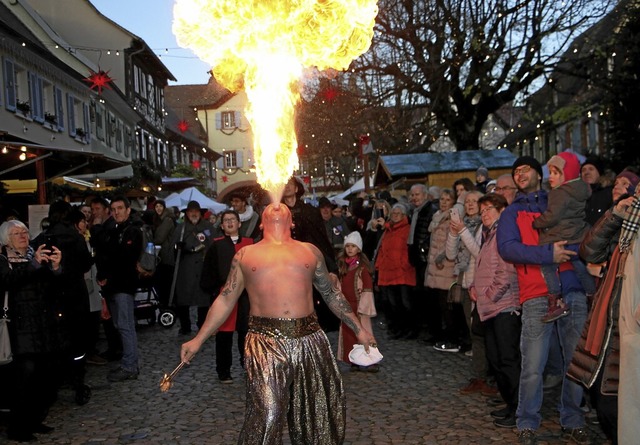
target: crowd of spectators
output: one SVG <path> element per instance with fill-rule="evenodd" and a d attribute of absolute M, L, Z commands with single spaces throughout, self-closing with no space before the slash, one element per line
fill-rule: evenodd
<path fill-rule="evenodd" d="M 462 395 L 481 394 L 491 398 L 495 427 L 517 428 L 520 443 L 536 444 L 545 390 L 560 391 L 559 417 L 565 441 L 589 443 L 584 417 L 585 403 L 596 410 L 603 430 L 613 443 L 628 443 L 640 435 L 637 424 L 639 395 L 637 334 L 640 330 L 636 274 L 630 272 L 640 261 L 636 244 L 640 207 L 635 189 L 640 179 L 631 167 L 614 176 L 597 157 L 578 163 L 576 154 L 565 152 L 547 161 L 553 180 L 546 182 L 540 162 L 526 155 L 516 159 L 511 172 L 492 179 L 483 165 L 476 172 L 476 181 L 461 176 L 446 187 L 415 183 L 406 191 L 361 193 L 346 207 L 324 197 L 311 204 L 304 201 L 305 185 L 293 176 L 284 188 L 282 203 L 290 208 L 294 224 L 292 238 L 314 244 L 323 254 L 328 269 L 363 323 L 391 339 L 416 342 L 440 353 L 464 353 L 471 358 L 472 379 L 459 390 Z M 192 201 L 183 209 L 168 208 L 162 199 L 150 199 L 146 209 L 134 210 L 127 197 L 96 198 L 75 207 L 64 201 L 52 202 L 43 232 L 30 242 L 27 226 L 14 219 L 0 225 L 0 290 L 8 292 L 14 362 L 1 370 L 16 382 L 7 404 L 11 411 L 8 438 L 25 442 L 51 430 L 42 422 L 60 384 L 74 388 L 78 405 L 88 403 L 92 392 L 84 382 L 85 366 L 119 362 L 107 375 L 111 383 L 137 379 L 139 371 L 134 297 L 140 288 L 154 287 L 161 307 L 176 307 L 181 335 L 189 335 L 201 325 L 218 289 L 224 284 L 235 251 L 261 239 L 260 203 L 238 192 L 229 197 L 229 209 L 217 215 Z M 249 307 L 245 297 L 217 338 L 216 369 L 221 383 L 233 383 L 230 371 L 233 332 L 237 332 L 240 364 Z M 316 295 L 316 311 L 323 330 L 340 330 L 339 359 L 349 364 L 348 350 L 356 339 Z M 148 277 L 138 263 L 143 244 L 142 227 L 149 226 L 160 255 L 155 275 Z M 556 373 L 558 386 L 550 388 L 542 382 L 547 374 Z M 107 342 L 106 350 L 98 351 L 100 328 Z M 378 372 L 379 366 L 368 369 L 353 364 L 352 370 Z M 549 316 L 557 306 L 561 316 Z M 581 190 L 579 199 L 571 190 Z"/>

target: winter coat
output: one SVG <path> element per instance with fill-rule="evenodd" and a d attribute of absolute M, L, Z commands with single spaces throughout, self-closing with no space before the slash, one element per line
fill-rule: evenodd
<path fill-rule="evenodd" d="M 200 219 L 195 226 L 187 219 L 176 227 L 172 244 L 180 246 L 176 254 L 180 255 L 179 264 L 175 263 L 178 268 L 175 290 L 176 306 L 189 306 L 208 307 L 212 301 L 212 295 L 202 290 L 200 284 L 204 257 L 213 240 L 214 229 L 210 222 Z"/>
<path fill-rule="evenodd" d="M 73 226 L 59 222 L 48 228 L 45 235 L 50 237 L 52 244 L 60 249 L 62 256 L 61 266 L 64 279 L 56 290 L 59 310 L 67 316 L 75 318 L 85 318 L 90 311 L 88 290 L 85 281 L 85 274 L 90 271 L 94 261 L 85 239 Z M 34 240 L 35 244 L 40 244 L 40 235 Z"/>
<path fill-rule="evenodd" d="M 539 245 L 538 231 L 532 227 L 533 220 L 547 209 L 547 194 L 543 189 L 526 194 L 520 192 L 511 204 L 502 212 L 497 231 L 497 241 L 499 254 L 505 261 L 514 263 L 518 274 L 518 282 L 520 290 L 520 303 L 522 304 L 529 299 L 548 296 L 548 289 L 540 268 L 540 264 L 553 264 L 553 244 Z M 560 278 L 564 294 L 574 291 L 584 292 L 580 283 L 569 262 L 560 264 Z"/>
<path fill-rule="evenodd" d="M 321 251 L 324 257 L 327 268 L 330 272 L 337 273 L 338 269 L 333 248 L 330 242 L 324 227 L 324 222 L 318 208 L 314 207 L 297 199 L 296 202 L 290 209 L 294 226 L 292 229 L 292 238 L 298 241 L 311 243 Z"/>
<path fill-rule="evenodd" d="M 251 205 L 247 205 L 244 213 L 239 215 L 241 224 L 239 231 L 239 233 L 242 237 L 246 237 L 251 238 L 256 242 L 261 239 L 262 235 L 260 227 L 261 218 L 258 212 L 255 211 Z"/>
<path fill-rule="evenodd" d="M 175 257 L 174 246 L 172 243 L 176 224 L 175 219 L 175 215 L 172 209 L 165 208 L 159 219 L 159 223 L 154 230 L 154 244 L 162 247 L 159 253 L 160 261 L 162 264 L 169 265 L 173 265 Z"/>
<path fill-rule="evenodd" d="M 640 264 L 640 239 L 637 235 L 629 251 L 627 260 L 623 270 L 624 277 L 620 296 L 619 315 L 620 347 L 620 355 L 618 405 L 618 438 L 620 444 L 628 444 L 637 443 L 640 436 L 640 378 L 640 277 L 638 271 Z"/>
<path fill-rule="evenodd" d="M 417 217 L 416 222 L 411 224 L 413 228 L 413 242 L 409 248 L 409 257 L 411 262 L 414 266 L 427 263 L 430 243 L 430 237 L 429 226 L 434 215 L 438 210 L 438 206 L 437 202 L 431 201 L 427 201 L 420 207 L 415 209 L 412 218 Z"/>
<path fill-rule="evenodd" d="M 17 356 L 27 354 L 44 354 L 59 351 L 58 344 L 57 323 L 54 299 L 49 291 L 59 284 L 59 280 L 62 269 L 54 272 L 47 266 L 42 266 L 33 259 L 33 251 L 25 257 L 17 258 L 7 253 L 7 248 L 3 246 L 0 256 L 0 294 L 3 302 L 5 291 L 8 291 L 9 300 L 8 305 L 9 331 L 12 353 Z"/>
<path fill-rule="evenodd" d="M 132 216 L 121 224 L 117 224 L 106 234 L 106 244 L 102 258 L 99 262 L 97 281 L 107 280 L 106 284 L 102 289 L 104 295 L 109 296 L 119 293 L 134 295 L 140 283 L 137 265 L 142 249 L 143 239 L 141 229 L 143 222 Z"/>
<path fill-rule="evenodd" d="M 324 226 L 328 237 L 335 251 L 341 250 L 344 246 L 344 238 L 351 232 L 346 221 L 343 217 L 338 217 L 332 216 L 328 221 L 324 221 Z"/>
<path fill-rule="evenodd" d="M 534 220 L 533 227 L 539 230 L 539 244 L 547 244 L 565 240 L 570 244 L 579 244 L 590 227 L 585 220 L 585 204 L 591 193 L 590 187 L 580 178 L 563 184 L 548 193 L 548 207 L 539 217 Z"/>
<path fill-rule="evenodd" d="M 622 287 L 622 277 L 607 276 L 616 272 L 617 268 L 610 264 L 594 297 L 593 303 L 569 367 L 568 375 L 589 389 L 593 385 L 601 370 L 602 374 L 601 386 L 598 390 L 604 395 L 618 395 L 620 356 L 620 342 L 619 319 L 620 296 Z M 596 264 L 610 262 L 611 256 L 617 248 L 617 244 L 623 219 L 615 214 L 609 209 L 596 223 L 587 234 L 580 247 L 580 255 L 585 261 Z M 604 328 L 603 342 L 599 353 L 592 353 L 587 346 L 587 338 L 592 322 L 606 315 L 606 324 Z M 599 304 L 599 300 L 606 297 L 603 293 L 603 286 L 608 278 L 613 280 L 608 305 Z M 607 311 L 601 315 L 600 311 Z"/>
<path fill-rule="evenodd" d="M 409 220 L 405 216 L 402 220 L 395 224 L 387 221 L 385 228 L 376 257 L 375 264 L 378 279 L 377 284 L 381 286 L 400 285 L 416 286 L 416 273 L 414 268 L 409 261 L 407 240 L 410 228 Z"/>
<path fill-rule="evenodd" d="M 475 289 L 478 313 L 482 321 L 492 318 L 505 311 L 520 308 L 519 297 L 519 289 L 516 269 L 514 265 L 503 260 L 498 252 L 496 235 L 499 220 L 484 234 L 484 241 L 475 260 L 475 273 L 472 285 Z"/>
<path fill-rule="evenodd" d="M 593 184 L 591 187 L 592 194 L 587 200 L 585 207 L 585 221 L 591 226 L 595 225 L 596 223 L 613 204 L 612 191 L 612 186 L 603 187 L 599 184 Z"/>
<path fill-rule="evenodd" d="M 427 271 L 425 278 L 425 286 L 434 289 L 448 290 L 457 277 L 454 273 L 455 262 L 446 258 L 446 243 L 449 232 L 450 224 L 450 212 L 439 210 L 434 216 L 429 228 L 431 234 Z"/>

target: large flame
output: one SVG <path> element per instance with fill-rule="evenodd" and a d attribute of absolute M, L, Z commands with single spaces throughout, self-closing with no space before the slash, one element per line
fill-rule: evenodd
<path fill-rule="evenodd" d="M 297 166 L 296 139 L 294 124 L 295 107 L 300 97 L 300 79 L 304 68 L 315 67 L 322 71 L 330 68 L 340 70 L 347 69 L 352 60 L 367 50 L 371 42 L 375 17 L 377 13 L 377 0 L 177 0 L 174 9 L 173 31 L 180 45 L 191 48 L 197 56 L 211 65 L 217 82 L 234 92 L 244 88 L 248 96 L 247 117 L 252 127 L 257 179 L 264 188 L 273 192 L 281 189 Z"/>

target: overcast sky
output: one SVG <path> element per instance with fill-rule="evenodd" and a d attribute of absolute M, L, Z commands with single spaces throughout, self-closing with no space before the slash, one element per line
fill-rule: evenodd
<path fill-rule="evenodd" d="M 190 51 L 179 47 L 172 32 L 173 10 L 174 0 L 90 0 L 93 5 L 105 16 L 144 40 L 150 48 L 154 50 L 177 80 L 177 82 L 170 82 L 170 84 L 206 84 L 209 78 L 207 72 L 210 67 L 199 59 Z"/>

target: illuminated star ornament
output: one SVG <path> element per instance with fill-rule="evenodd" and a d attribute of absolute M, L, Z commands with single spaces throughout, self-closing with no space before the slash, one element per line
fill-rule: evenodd
<path fill-rule="evenodd" d="M 188 131 L 190 126 L 188 122 L 185 120 L 181 120 L 180 122 L 179 120 L 177 127 L 180 132 L 184 133 Z"/>
<path fill-rule="evenodd" d="M 102 94 L 102 89 L 105 88 L 112 89 L 109 84 L 115 79 L 110 78 L 108 70 L 107 72 L 100 70 L 97 72 L 90 70 L 91 75 L 83 79 L 86 82 L 91 84 L 90 89 L 97 89 L 98 94 Z"/>
<path fill-rule="evenodd" d="M 328 87 L 321 92 L 321 96 L 323 97 L 325 101 L 331 103 L 335 102 L 339 95 L 339 91 L 336 88 L 332 87 Z"/>
<path fill-rule="evenodd" d="M 192 167 L 195 169 L 200 169 L 201 167 L 201 162 L 198 160 L 194 160 L 192 163 Z"/>

